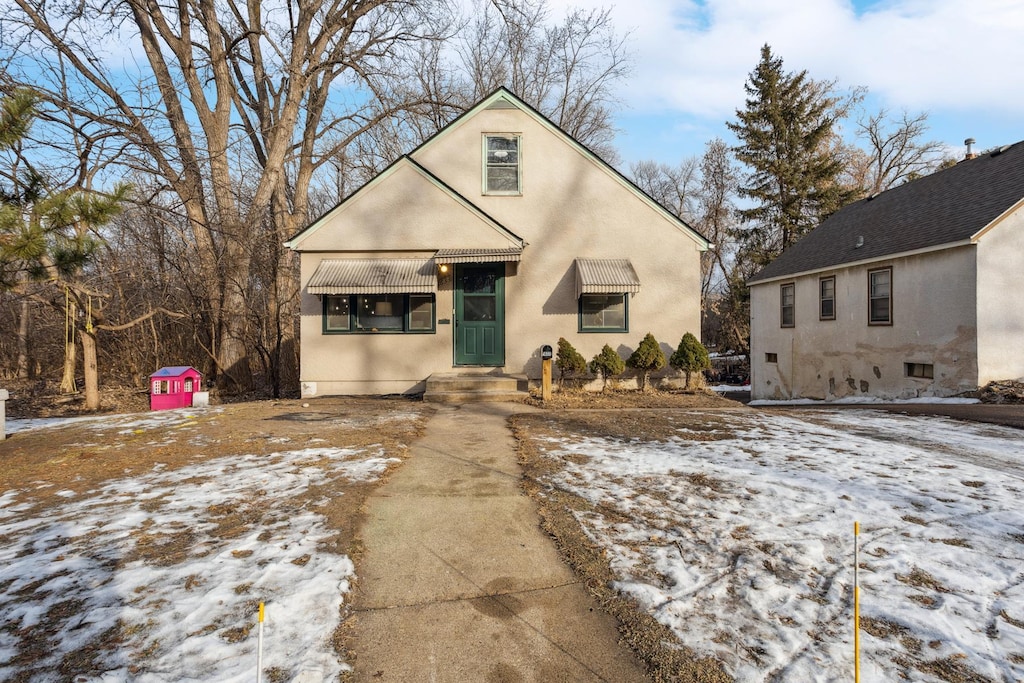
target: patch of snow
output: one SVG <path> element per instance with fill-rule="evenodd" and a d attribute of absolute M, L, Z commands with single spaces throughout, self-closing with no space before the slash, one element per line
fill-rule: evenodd
<path fill-rule="evenodd" d="M 63 418 L 40 418 L 6 419 L 6 433 L 10 435 L 21 432 L 28 431 L 33 431 L 65 426 L 77 423 L 100 420 L 105 419 L 101 417 L 67 417 Z"/>
<path fill-rule="evenodd" d="M 1024 443 L 1018 430 L 927 417 L 821 410 L 804 419 L 772 414 L 735 414 L 707 440 L 688 440 L 686 431 L 670 442 L 621 441 L 574 434 L 542 443 L 547 456 L 560 459 L 564 467 L 548 481 L 593 503 L 593 510 L 576 515 L 587 533 L 604 548 L 619 579 L 617 585 L 698 652 L 718 657 L 738 681 L 830 681 L 851 679 L 853 668 L 852 586 L 853 522 L 860 520 L 861 651 L 864 680 L 939 681 L 935 676 L 905 662 L 955 661 L 990 681 L 1024 680 L 1024 541 Z M 903 632 L 886 635 L 880 624 Z"/>
<path fill-rule="evenodd" d="M 0 609 L 6 627 L 0 630 L 0 681 L 21 675 L 14 661 L 23 637 L 42 639 L 45 644 L 44 671 L 55 671 L 65 655 L 91 643 L 107 671 L 98 681 L 182 682 L 189 681 L 249 682 L 255 678 L 257 603 L 266 602 L 264 666 L 292 681 L 311 665 L 329 681 L 349 667 L 335 656 L 331 639 L 355 570 L 349 558 L 324 551 L 319 544 L 335 534 L 312 504 L 299 502 L 299 496 L 311 487 L 338 480 L 372 481 L 394 461 L 375 452 L 333 448 L 313 448 L 266 455 L 220 458 L 169 471 L 157 463 L 151 471 L 114 482 L 48 510 L 45 518 L 19 514 L 16 492 L 0 494 L 0 537 L 8 539 L 0 549 Z M 43 673 L 18 679 L 32 683 L 50 680 Z M 55 613 L 63 615 L 56 632 L 50 632 Z M 222 523 L 236 525 L 226 532 L 217 530 Z M 119 628 L 123 641 L 110 643 Z"/>
<path fill-rule="evenodd" d="M 750 391 L 750 384 L 740 385 L 716 384 L 714 385 L 709 385 L 708 388 L 713 391 L 718 392 L 733 392 Z"/>
<path fill-rule="evenodd" d="M 831 400 L 806 399 L 798 399 L 776 400 L 761 399 L 750 401 L 749 405 L 754 407 L 763 406 L 812 405 L 819 405 L 826 406 L 834 404 L 859 405 L 884 404 L 975 404 L 980 403 L 979 399 L 956 397 L 921 397 L 905 399 L 883 399 L 871 396 L 850 396 Z"/>

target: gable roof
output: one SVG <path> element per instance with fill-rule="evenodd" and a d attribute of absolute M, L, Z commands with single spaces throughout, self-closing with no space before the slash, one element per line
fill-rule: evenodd
<path fill-rule="evenodd" d="M 412 164 L 433 182 L 466 206 L 522 244 L 523 240 L 502 225 L 415 160 L 416 153 L 434 144 L 460 123 L 482 110 L 490 108 L 515 108 L 521 110 L 593 162 L 639 199 L 660 214 L 679 230 L 695 241 L 702 250 L 709 248 L 710 244 L 707 239 L 683 220 L 673 214 L 599 156 L 560 128 L 531 106 L 504 87 L 500 87 L 475 105 L 455 118 L 409 153 L 401 157 L 334 207 L 283 243 L 286 247 L 297 250 L 301 242 L 327 222 L 347 204 L 389 175 L 400 163 L 407 162 Z"/>
<path fill-rule="evenodd" d="M 190 371 L 194 372 L 201 375 L 198 370 L 190 366 L 168 366 L 160 369 L 150 375 L 150 378 L 167 377 L 178 377 Z"/>
<path fill-rule="evenodd" d="M 283 245 L 294 250 L 299 250 L 301 243 L 342 212 L 373 187 L 384 183 L 401 169 L 408 168 L 413 170 L 448 197 L 479 218 L 481 223 L 488 226 L 503 238 L 522 249 L 526 244 L 524 240 L 450 186 L 410 156 L 402 155 L 381 172 L 337 204 L 331 209 L 286 241 Z"/>
<path fill-rule="evenodd" d="M 499 87 L 468 110 L 454 119 L 408 154 L 414 158 L 419 151 L 433 145 L 461 122 L 488 108 L 512 108 L 519 109 L 593 162 L 626 189 L 665 218 L 678 229 L 695 241 L 702 250 L 708 249 L 711 243 L 684 220 L 669 211 L 628 178 L 617 170 L 598 155 L 550 120 L 531 105 L 520 98 L 505 87 Z"/>
<path fill-rule="evenodd" d="M 793 245 L 747 282 L 754 283 L 825 269 L 855 262 L 864 262 L 907 253 L 947 248 L 970 243 L 1001 217 L 1024 202 L 1024 142 L 1019 142 L 888 190 L 842 208 Z"/>

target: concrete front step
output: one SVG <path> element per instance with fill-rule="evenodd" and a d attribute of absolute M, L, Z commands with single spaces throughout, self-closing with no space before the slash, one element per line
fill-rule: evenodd
<path fill-rule="evenodd" d="M 449 403 L 463 403 L 493 401 L 516 401 L 527 397 L 527 378 L 523 376 L 444 373 L 432 375 L 427 379 L 423 400 L 428 402 Z"/>

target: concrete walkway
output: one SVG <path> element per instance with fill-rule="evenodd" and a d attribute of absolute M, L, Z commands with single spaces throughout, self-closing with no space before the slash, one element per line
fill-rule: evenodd
<path fill-rule="evenodd" d="M 603 612 L 559 558 L 553 542 L 540 528 L 535 504 L 519 489 L 520 471 L 506 418 L 523 405 L 482 403 L 441 407 L 428 424 L 425 435 L 411 446 L 411 458 L 370 498 L 363 535 L 365 548 L 354 598 L 354 678 L 358 681 L 641 681 L 646 679 L 628 647 L 619 644 L 614 620 Z"/>

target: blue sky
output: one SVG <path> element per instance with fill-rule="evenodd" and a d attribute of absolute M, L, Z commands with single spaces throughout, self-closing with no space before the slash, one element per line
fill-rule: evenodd
<path fill-rule="evenodd" d="M 975 137 L 978 150 L 1024 140 L 1024 2 L 1018 0 L 658 0 L 550 0 L 555 17 L 569 7 L 610 7 L 618 31 L 629 31 L 635 67 L 632 76 L 618 89 L 622 108 L 615 121 L 620 131 L 615 142 L 625 164 L 645 158 L 673 164 L 688 156 L 702 154 L 705 142 L 717 136 L 732 141 L 724 124 L 744 102 L 744 81 L 759 59 L 760 47 L 767 42 L 789 71 L 807 70 L 813 79 L 836 80 L 841 87 L 865 86 L 869 93 L 862 107 L 871 114 L 884 107 L 892 112 L 929 113 L 929 138 L 944 143 L 952 154 L 962 155 L 964 138 Z"/>

